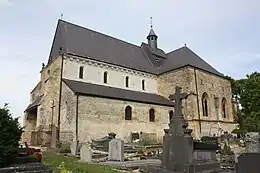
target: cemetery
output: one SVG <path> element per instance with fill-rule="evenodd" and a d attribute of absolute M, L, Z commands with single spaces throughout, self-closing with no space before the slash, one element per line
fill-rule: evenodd
<path fill-rule="evenodd" d="M 112 133 L 108 133 L 108 135 L 98 140 L 93 140 L 92 143 L 88 143 L 80 144 L 76 142 L 70 145 L 70 153 L 64 154 L 78 158 L 80 163 L 90 163 L 118 168 L 116 170 L 123 170 L 145 172 L 177 172 L 190 173 L 205 172 L 209 173 L 220 172 L 229 172 L 246 173 L 244 172 L 256 173 L 260 170 L 258 162 L 256 161 L 260 156 L 260 135 L 257 133 L 250 133 L 246 136 L 238 140 L 233 135 L 225 133 L 219 137 L 213 136 L 205 136 L 198 140 L 194 140 L 191 135 L 193 129 L 188 129 L 188 123 L 184 118 L 181 109 L 182 100 L 186 98 L 188 94 L 186 93 L 181 93 L 181 88 L 177 87 L 176 88 L 175 94 L 171 96 L 171 99 L 175 101 L 175 115 L 169 124 L 169 129 L 162 129 L 165 133 L 163 140 L 163 144 L 138 145 L 138 143 L 125 143 L 123 140 L 116 138 L 116 134 Z"/>
<path fill-rule="evenodd" d="M 231 134 L 225 133 L 219 137 L 215 136 L 205 136 L 198 140 L 193 139 L 191 135 L 193 129 L 188 129 L 188 122 L 184 117 L 182 113 L 182 100 L 186 98 L 189 94 L 181 92 L 181 88 L 176 86 L 175 93 L 169 97 L 175 102 L 175 114 L 170 121 L 168 129 L 162 129 L 165 133 L 162 143 L 154 143 L 149 140 L 149 135 L 144 133 L 140 134 L 139 141 L 128 143 L 116 137 L 115 133 L 111 132 L 103 138 L 94 140 L 90 143 L 82 143 L 74 142 L 67 144 L 65 148 L 59 150 L 43 152 L 39 149 L 29 147 L 26 142 L 24 147 L 19 147 L 16 154 L 13 155 L 9 166 L 0 169 L 0 172 L 30 172 L 34 171 L 39 172 L 52 172 L 52 170 L 66 170 L 66 167 L 74 168 L 74 172 L 81 170 L 92 170 L 96 172 L 103 172 L 104 170 L 112 172 L 132 172 L 163 173 L 242 173 L 259 173 L 260 167 L 259 163 L 260 157 L 260 137 L 259 133 L 249 133 L 239 140 Z M 139 142 L 143 140 L 143 143 Z"/>

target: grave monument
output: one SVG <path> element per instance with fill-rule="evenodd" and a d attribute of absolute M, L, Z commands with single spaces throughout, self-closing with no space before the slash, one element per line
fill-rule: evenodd
<path fill-rule="evenodd" d="M 192 131 L 191 129 L 187 129 L 188 125 L 188 121 L 184 119 L 184 117 L 182 114 L 182 100 L 187 98 L 190 95 L 196 95 L 193 93 L 188 94 L 186 93 L 181 93 L 181 88 L 177 86 L 174 94 L 169 96 L 169 99 L 174 100 L 175 104 L 175 116 L 171 120 L 169 124 L 169 129 L 164 129 L 165 135 L 163 141 L 163 156 L 162 163 L 160 168 L 155 168 L 148 170 L 151 172 L 171 172 L 194 173 L 205 172 L 209 173 L 220 172 L 220 165 L 216 158 L 216 154 L 217 144 L 209 144 L 201 142 L 195 142 L 191 135 Z"/>

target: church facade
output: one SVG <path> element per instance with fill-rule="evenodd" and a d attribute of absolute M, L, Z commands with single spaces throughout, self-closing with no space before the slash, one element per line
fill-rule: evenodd
<path fill-rule="evenodd" d="M 148 133 L 155 134 L 156 138 L 161 139 L 164 134 L 163 129 L 168 127 L 171 118 L 174 114 L 174 103 L 168 97 L 173 94 L 176 86 L 182 87 L 182 92 L 195 93 L 183 101 L 183 113 L 193 131 L 195 137 L 222 133 L 226 131 L 231 132 L 235 127 L 234 118 L 236 114 L 236 107 L 232 99 L 231 84 L 227 78 L 202 59 L 186 46 L 166 53 L 157 46 L 158 37 L 151 26 L 146 42 L 138 46 L 59 19 L 57 26 L 49 58 L 47 65 L 42 67 L 40 80 L 30 94 L 30 102 L 25 111 L 23 140 L 33 144 L 47 145 L 53 138 L 66 142 L 73 141 L 78 141 L 82 142 L 103 137 L 110 132 L 116 133 L 122 139 L 130 139 L 131 133 Z"/>

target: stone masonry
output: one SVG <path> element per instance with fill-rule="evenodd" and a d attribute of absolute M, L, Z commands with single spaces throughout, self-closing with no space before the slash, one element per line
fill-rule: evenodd
<path fill-rule="evenodd" d="M 125 139 L 129 139 L 130 132 L 137 132 L 156 133 L 159 140 L 161 140 L 164 132 L 160 129 L 167 127 L 169 120 L 169 111 L 173 110 L 173 108 L 162 106 L 146 104 L 134 102 L 124 101 L 109 99 L 85 96 L 79 96 L 78 115 L 78 141 L 88 141 L 92 139 L 97 139 L 106 136 L 110 132 L 116 133 L 119 138 Z M 76 130 L 76 97 L 68 87 L 63 83 L 63 99 L 62 104 L 61 127 L 61 140 L 66 141 L 72 141 L 76 140 L 75 134 Z M 132 120 L 124 120 L 125 108 L 128 105 L 132 107 Z M 152 107 L 155 111 L 155 122 L 149 122 L 149 111 Z"/>
<path fill-rule="evenodd" d="M 173 108 L 165 106 L 161 106 L 141 103 L 86 96 L 78 96 L 78 138 L 76 138 L 76 108 L 77 96 L 64 84 L 62 84 L 60 139 L 62 141 L 73 141 L 77 140 L 84 141 L 105 136 L 108 132 L 113 132 L 123 139 L 129 139 L 130 132 L 137 132 L 156 133 L 158 139 L 162 139 L 163 135 L 162 129 L 166 128 L 169 122 L 169 113 Z M 231 86 L 229 81 L 221 77 L 207 73 L 203 71 L 189 67 L 185 67 L 178 70 L 165 73 L 157 77 L 157 93 L 168 98 L 173 92 L 177 85 L 183 88 L 183 92 L 194 92 L 199 96 L 190 95 L 183 103 L 183 113 L 188 121 L 190 126 L 193 130 L 193 136 L 196 137 L 203 135 L 208 135 L 212 125 L 217 123 L 223 130 L 231 132 L 235 126 L 233 122 Z M 52 60 L 52 62 L 42 69 L 40 81 L 31 94 L 31 103 L 42 95 L 42 102 L 37 108 L 37 113 L 26 112 L 24 118 L 25 132 L 22 137 L 24 141 L 44 144 L 50 142 L 51 128 L 51 124 L 58 127 L 58 111 L 60 84 L 61 57 L 59 56 Z M 202 95 L 205 91 L 208 96 L 208 117 L 204 117 L 202 111 Z M 132 107 L 132 120 L 128 121 L 124 120 L 125 108 L 128 105 Z M 224 96 L 226 100 L 226 107 L 227 117 L 223 118 L 221 110 L 221 101 Z M 152 107 L 155 111 L 155 122 L 149 122 L 149 111 Z M 219 104 L 218 113 L 219 121 L 217 117 L 214 98 L 219 97 Z M 31 134 L 36 132 L 36 137 Z M 202 130 L 200 135 L 200 125 Z M 32 118 L 27 118 L 29 116 Z"/>
<path fill-rule="evenodd" d="M 225 78 L 216 76 L 200 70 L 190 67 L 186 67 L 181 69 L 173 71 L 163 74 L 158 77 L 158 91 L 162 96 L 168 97 L 172 92 L 176 86 L 181 86 L 183 89 L 183 91 L 188 93 L 193 92 L 197 94 L 197 96 L 191 96 L 183 102 L 183 112 L 186 118 L 189 122 L 190 128 L 194 129 L 193 130 L 194 136 L 199 136 L 199 114 L 200 118 L 202 133 L 201 135 L 208 135 L 211 127 L 213 123 L 218 123 L 223 130 L 231 132 L 235 127 L 232 109 L 232 98 L 231 85 L 229 81 Z M 202 107 L 202 95 L 206 92 L 208 96 L 208 110 L 209 114 L 208 117 L 203 116 Z M 227 114 L 226 118 L 223 118 L 221 110 L 221 101 L 224 96 L 227 102 L 226 110 Z M 217 109 L 215 107 L 215 97 L 219 97 L 219 108 Z M 217 120 L 217 114 L 216 109 L 218 113 L 219 120 Z"/>
<path fill-rule="evenodd" d="M 46 144 L 50 142 L 51 135 L 50 130 L 51 132 L 51 124 L 58 125 L 58 107 L 59 93 L 60 83 L 61 61 L 61 57 L 55 57 L 48 65 L 43 68 L 41 72 L 40 81 L 33 91 L 32 91 L 30 95 L 31 97 L 30 101 L 31 103 L 41 96 L 43 96 L 41 103 L 37 108 L 37 113 L 33 116 L 35 120 L 27 121 L 27 117 L 30 112 L 25 112 L 24 123 L 25 128 L 23 136 L 23 141 L 26 141 L 30 143 L 39 144 Z M 35 135 L 31 135 L 33 131 Z"/>

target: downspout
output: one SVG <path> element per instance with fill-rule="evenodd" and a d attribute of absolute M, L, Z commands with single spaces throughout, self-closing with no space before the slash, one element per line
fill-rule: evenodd
<path fill-rule="evenodd" d="M 196 69 L 194 67 L 194 71 L 195 83 L 196 94 L 197 100 L 197 106 L 198 110 L 197 108 L 198 114 L 199 126 L 200 134 L 202 130 L 201 129 L 201 119 L 200 115 L 199 102 L 198 90 L 197 81 Z"/>
<path fill-rule="evenodd" d="M 79 100 L 79 96 L 80 95 L 76 94 L 76 132 L 75 139 L 77 143 L 78 141 L 78 106 Z"/>
<path fill-rule="evenodd" d="M 63 65 L 64 57 L 64 53 L 62 53 L 61 56 L 61 66 L 60 81 L 60 85 L 59 98 L 58 113 L 58 129 L 57 138 L 59 142 L 60 140 L 60 125 L 61 109 L 61 104 L 62 90 L 62 86 L 63 70 Z"/>

